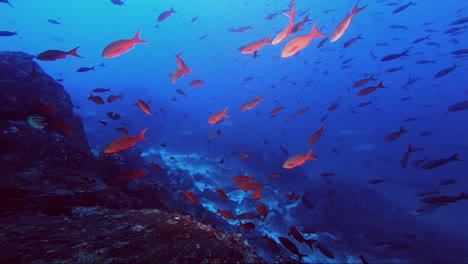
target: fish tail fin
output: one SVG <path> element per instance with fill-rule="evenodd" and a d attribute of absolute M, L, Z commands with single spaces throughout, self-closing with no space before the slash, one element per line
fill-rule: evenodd
<path fill-rule="evenodd" d="M 360 7 L 358 7 L 358 3 L 356 3 L 351 13 L 353 14 L 351 15 L 355 15 L 360 12 L 367 7 L 367 5 Z"/>
<path fill-rule="evenodd" d="M 364 39 L 362 36 L 362 34 L 359 34 L 357 38 L 358 39 Z"/>
<path fill-rule="evenodd" d="M 69 55 L 81 58 L 84 58 L 78 54 L 77 51 L 80 46 L 78 46 L 76 47 L 68 52 L 67 51 L 68 55 Z"/>
<path fill-rule="evenodd" d="M 95 68 L 94 67 L 96 66 L 93 66 L 89 68 L 91 69 L 89 70 L 95 70 Z"/>
<path fill-rule="evenodd" d="M 146 138 L 144 136 L 147 130 L 147 128 L 145 128 L 145 130 L 144 128 L 136 138 L 137 142 L 139 140 L 146 140 Z"/>
<path fill-rule="evenodd" d="M 132 38 L 133 43 L 148 43 L 148 41 L 143 40 L 140 38 L 141 30 L 141 28 L 136 34 L 133 39 Z"/>
<path fill-rule="evenodd" d="M 463 161 L 463 160 L 458 158 L 458 153 L 456 153 L 452 155 L 449 159 L 449 160 L 454 161 Z"/>
<path fill-rule="evenodd" d="M 398 132 L 403 133 L 409 132 L 407 130 L 406 131 L 402 125 L 400 128 L 400 131 Z"/>
<path fill-rule="evenodd" d="M 312 148 L 307 154 L 307 160 L 317 160 L 317 157 L 313 156 L 313 154 L 314 148 Z"/>
<path fill-rule="evenodd" d="M 308 239 L 310 240 L 305 240 L 305 243 L 309 246 L 312 251 L 313 251 L 313 244 L 318 241 L 314 239 Z"/>
<path fill-rule="evenodd" d="M 222 112 L 222 117 L 228 118 L 231 116 L 227 115 L 228 106 L 227 108 L 226 106 Z"/>
<path fill-rule="evenodd" d="M 270 39 L 271 36 L 267 36 L 264 40 L 263 42 L 266 44 L 271 44 L 272 43 Z"/>
<path fill-rule="evenodd" d="M 300 263 L 303 257 L 307 257 L 308 256 L 299 252 L 298 253 L 299 261 Z"/>
<path fill-rule="evenodd" d="M 387 88 L 383 85 L 383 81 L 382 81 L 378 84 L 377 88 Z"/>
<path fill-rule="evenodd" d="M 177 54 L 173 56 L 179 59 L 182 53 L 182 52 L 177 53 L 179 54 Z"/>
<path fill-rule="evenodd" d="M 176 12 L 171 5 L 170 13 L 171 12 L 176 13 Z"/>
<path fill-rule="evenodd" d="M 412 144 L 410 144 L 407 151 L 409 153 L 415 152 L 417 150 L 413 149 Z"/>
<path fill-rule="evenodd" d="M 317 38 L 326 37 L 326 35 L 320 32 L 319 31 L 317 27 L 317 23 L 315 23 L 312 30 L 310 34 L 311 37 L 312 35 L 312 38 Z"/>

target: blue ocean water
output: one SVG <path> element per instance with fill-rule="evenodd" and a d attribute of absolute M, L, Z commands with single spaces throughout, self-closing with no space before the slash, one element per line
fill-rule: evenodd
<path fill-rule="evenodd" d="M 255 205 L 262 202 L 269 206 L 269 216 L 252 231 L 236 229 L 239 221 L 227 221 L 270 261 L 276 257 L 261 237 L 266 234 L 273 238 L 286 237 L 291 226 L 317 229 L 317 233 L 305 237 L 317 239 L 336 255 L 334 259 L 326 258 L 317 248 L 313 251 L 289 237 L 306 256 L 304 262 L 360 262 L 358 255 L 364 255 L 369 262 L 421 262 L 468 261 L 468 196 L 467 161 L 451 161 L 438 167 L 423 169 L 424 164 L 436 159 L 448 159 L 457 152 L 460 160 L 468 159 L 467 123 L 468 111 L 448 111 L 453 104 L 468 100 L 466 52 L 452 53 L 467 48 L 467 22 L 452 23 L 468 16 L 462 1 L 400 1 L 359 1 L 358 6 L 368 6 L 355 16 L 343 36 L 333 44 L 328 40 L 319 48 L 322 38 L 315 39 L 296 56 L 280 58 L 283 48 L 291 39 L 310 32 L 315 22 L 329 40 L 335 28 L 353 9 L 356 1 L 337 1 L 296 0 L 296 22 L 301 22 L 307 14 L 311 20 L 304 28 L 277 45 L 266 45 L 257 51 L 258 58 L 240 53 L 239 48 L 267 37 L 273 38 L 288 26 L 291 20 L 280 11 L 290 12 L 290 1 L 214 1 L 166 1 L 128 0 L 122 5 L 115 5 L 109 0 L 61 1 L 57 0 L 25 1 L 9 0 L 13 7 L 0 3 L 0 31 L 16 31 L 17 35 L 0 37 L 1 50 L 21 51 L 36 55 L 51 49 L 67 51 L 79 46 L 78 53 L 85 58 L 68 57 L 55 61 L 37 61 L 48 74 L 61 81 L 77 107 L 74 111 L 82 117 L 91 147 L 97 155 L 115 139 L 123 136 L 114 127 L 126 127 L 132 136 L 147 128 L 146 140 L 136 143 L 150 163 L 156 152 L 163 156 L 163 167 L 192 171 L 187 175 L 204 174 L 190 186 L 173 186 L 182 191 L 185 187 L 200 198 L 200 204 L 215 213 L 217 208 L 228 209 L 232 212 L 256 211 Z M 237 189 L 230 179 L 240 174 L 256 175 L 255 181 L 264 183 L 262 200 L 254 201 L 249 194 Z M 115 58 L 102 58 L 103 49 L 114 41 L 133 38 L 139 29 L 146 44 L 137 44 L 129 51 Z M 313 146 L 316 159 L 293 169 L 283 169 L 282 165 L 290 156 L 307 153 Z M 94 88 L 112 88 L 110 93 L 92 93 L 104 97 L 123 94 L 123 99 L 99 105 L 87 99 Z M 173 83 L 169 75 L 177 70 L 176 57 L 178 52 L 192 72 Z M 436 191 L 427 197 L 456 197 L 454 201 L 422 202 L 415 192 Z M 215 186 L 223 187 L 233 202 L 225 205 L 213 195 Z M 226 106 L 229 117 L 214 126 L 207 123 L 212 114 L 221 112 Z M 304 207 L 304 200 L 288 200 L 286 194 L 293 192 L 314 202 L 315 209 Z M 376 85 L 382 81 L 385 87 L 363 97 L 356 96 L 363 88 Z M 323 122 L 324 132 L 316 144 L 308 146 L 307 141 Z M 241 112 L 241 105 L 261 96 L 265 97 L 254 109 Z M 140 100 L 149 101 L 153 114 L 147 115 L 134 105 Z M 408 131 L 387 144 L 383 139 L 401 127 Z M 409 154 L 408 165 L 403 169 L 400 162 L 410 146 L 423 149 Z M 372 75 L 376 78 L 360 88 L 353 88 L 354 82 Z M 176 11 L 162 21 L 157 21 L 159 15 L 172 8 Z M 386 56 L 405 52 L 409 55 L 391 60 L 381 60 Z M 437 73 L 454 65 L 453 71 L 436 79 Z M 345 42 L 360 35 L 364 38 L 345 48 Z M 107 112 L 120 113 L 122 120 L 111 120 Z M 285 107 L 273 119 L 269 113 L 281 105 Z M 428 204 L 435 211 L 428 213 L 416 210 Z M 203 85 L 191 88 L 190 83 L 197 79 L 203 80 Z M 95 71 L 77 72 L 79 67 L 94 67 Z M 296 257 L 283 247 L 280 255 Z M 251 157 L 239 160 L 242 153 L 252 153 Z M 228 30 L 252 26 L 243 32 Z M 369 184 L 374 179 L 386 179 L 382 183 Z M 274 172 L 282 173 L 280 178 L 269 177 Z M 170 161 L 171 156 L 179 159 L 177 163 Z M 186 95 L 177 94 L 176 89 L 181 89 Z M 208 137 L 219 130 L 220 136 Z M 299 115 L 298 111 L 307 107 L 307 111 Z M 268 14 L 276 14 L 272 19 L 266 19 Z M 335 175 L 324 177 L 323 172 Z M 447 185 L 446 179 L 455 179 Z M 413 163 L 424 159 L 418 166 Z M 108 122 L 105 127 L 99 120 Z M 403 67 L 393 72 L 387 70 Z"/>

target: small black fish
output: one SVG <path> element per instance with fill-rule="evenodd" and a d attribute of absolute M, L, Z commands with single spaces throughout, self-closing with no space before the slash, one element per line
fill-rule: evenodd
<path fill-rule="evenodd" d="M 17 35 L 17 31 L 13 32 L 9 31 L 0 31 L 0 36 L 12 36 Z"/>
<path fill-rule="evenodd" d="M 96 88 L 92 90 L 93 92 L 100 93 L 107 92 L 111 92 L 111 88 Z"/>
<path fill-rule="evenodd" d="M 52 24 L 60 25 L 62 24 L 58 21 L 54 19 L 47 19 L 47 23 L 48 22 Z"/>
<path fill-rule="evenodd" d="M 449 107 L 448 111 L 453 112 L 465 110 L 468 110 L 468 101 L 464 101 L 457 103 L 452 105 L 452 106 Z"/>
<path fill-rule="evenodd" d="M 77 72 L 86 72 L 92 70 L 94 71 L 94 69 L 95 71 L 94 66 L 92 67 L 79 67 L 81 68 L 77 69 Z"/>
<path fill-rule="evenodd" d="M 98 122 L 103 125 L 106 126 L 108 124 L 107 121 L 103 120 L 99 120 Z"/>
<path fill-rule="evenodd" d="M 382 179 L 377 179 L 369 180 L 368 183 L 371 184 L 379 184 L 385 181 L 386 179 L 384 178 Z"/>
<path fill-rule="evenodd" d="M 456 153 L 451 156 L 451 157 L 444 159 L 439 159 L 431 160 L 423 164 L 420 168 L 423 169 L 433 169 L 444 165 L 450 162 L 451 161 L 464 161 L 458 158 L 458 153 Z"/>
<path fill-rule="evenodd" d="M 440 78 L 450 73 L 455 70 L 455 68 L 459 67 L 459 65 L 453 64 L 453 66 L 451 67 L 446 68 L 442 70 L 441 70 L 434 75 L 434 78 Z"/>
<path fill-rule="evenodd" d="M 107 115 L 108 117 L 115 120 L 119 120 L 121 119 L 121 115 L 117 113 L 113 112 L 108 112 Z"/>
<path fill-rule="evenodd" d="M 443 179 L 445 180 L 441 180 L 439 184 L 442 185 L 451 185 L 456 183 L 456 180 L 454 179 Z"/>
<path fill-rule="evenodd" d="M 391 13 L 396 14 L 404 10 L 411 5 L 416 5 L 416 4 L 410 1 L 408 4 L 403 5 L 399 7 L 392 11 L 394 12 Z"/>
<path fill-rule="evenodd" d="M 389 61 L 399 58 L 403 56 L 409 56 L 408 53 L 409 49 L 405 50 L 405 51 L 401 53 L 391 54 L 387 55 L 382 58 L 381 57 L 381 61 Z"/>

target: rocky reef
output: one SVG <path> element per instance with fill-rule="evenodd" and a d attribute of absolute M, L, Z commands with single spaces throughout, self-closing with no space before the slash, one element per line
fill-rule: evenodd
<path fill-rule="evenodd" d="M 2 169 L 0 185 L 0 240 L 3 250 L 0 260 L 11 263 L 48 262 L 73 263 L 92 263 L 113 262 L 149 263 L 155 261 L 163 263 L 204 263 L 265 262 L 256 255 L 238 234 L 230 234 L 214 229 L 175 212 L 176 200 L 151 177 L 129 181 L 120 181 L 118 176 L 127 160 L 144 164 L 138 149 L 129 150 L 122 155 L 103 155 L 96 157 L 91 153 L 80 116 L 74 114 L 71 98 L 62 85 L 46 74 L 33 59 L 31 55 L 19 52 L 0 52 L 0 152 L 0 165 Z"/>

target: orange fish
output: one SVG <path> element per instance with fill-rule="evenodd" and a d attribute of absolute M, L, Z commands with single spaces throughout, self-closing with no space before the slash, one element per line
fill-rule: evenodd
<path fill-rule="evenodd" d="M 280 111 L 284 109 L 284 107 L 282 104 L 281 106 L 274 109 L 270 112 L 270 117 L 272 118 L 276 116 Z"/>
<path fill-rule="evenodd" d="M 261 203 L 256 206 L 257 211 L 261 217 L 262 215 L 263 217 L 264 218 L 260 220 L 264 221 L 265 220 L 268 214 L 268 209 L 267 205 L 266 205 L 262 203 Z"/>
<path fill-rule="evenodd" d="M 269 178 L 274 179 L 280 178 L 282 175 L 281 173 L 272 173 L 269 177 Z"/>
<path fill-rule="evenodd" d="M 217 212 L 218 213 L 223 217 L 227 219 L 234 219 L 234 218 L 233 214 L 228 211 L 226 211 L 220 210 L 218 207 Z"/>
<path fill-rule="evenodd" d="M 219 122 L 224 116 L 224 118 L 228 118 L 231 117 L 227 115 L 227 113 L 228 107 L 225 107 L 223 111 L 219 113 L 216 113 L 211 116 L 208 121 L 209 124 L 215 124 Z"/>
<path fill-rule="evenodd" d="M 90 95 L 87 99 L 88 99 L 99 105 L 103 105 L 104 103 L 104 101 L 102 97 L 98 96 L 93 96 L 91 92 Z"/>
<path fill-rule="evenodd" d="M 403 126 L 401 126 L 399 131 L 391 133 L 384 138 L 384 142 L 387 143 L 394 141 L 396 139 L 401 136 L 401 134 L 408 132 L 408 131 L 403 128 Z"/>
<path fill-rule="evenodd" d="M 218 193 L 222 200 L 229 200 L 226 194 L 222 189 L 218 188 L 218 186 L 216 186 L 216 192 Z"/>
<path fill-rule="evenodd" d="M 317 158 L 313 156 L 314 147 L 305 155 L 301 154 L 295 155 L 289 158 L 284 162 L 283 167 L 283 168 L 287 169 L 291 169 L 302 165 L 308 160 L 316 160 Z"/>
<path fill-rule="evenodd" d="M 278 44 L 289 36 L 290 33 L 293 28 L 295 23 L 296 7 L 294 1 L 295 0 L 292 0 L 291 3 L 291 13 L 287 13 L 283 12 L 282 13 L 290 18 L 290 22 L 287 27 L 286 29 L 285 29 L 277 36 L 272 40 L 271 44 L 274 45 Z"/>
<path fill-rule="evenodd" d="M 233 178 L 232 178 L 231 182 L 236 183 L 242 183 L 252 181 L 254 181 L 255 175 L 251 176 L 240 175 L 238 176 L 237 176 Z"/>
<path fill-rule="evenodd" d="M 240 222 L 239 226 L 237 227 L 242 228 L 243 228 L 247 230 L 251 230 L 255 228 L 256 227 L 254 223 L 249 222 L 245 223 Z"/>
<path fill-rule="evenodd" d="M 145 113 L 149 115 L 153 114 L 152 113 L 152 112 L 149 106 L 149 100 L 148 102 L 144 102 L 144 101 L 140 99 L 137 104 L 138 107 Z"/>
<path fill-rule="evenodd" d="M 241 220 L 251 220 L 257 218 L 257 215 L 254 213 L 245 213 L 238 215 L 238 219 Z"/>
<path fill-rule="evenodd" d="M 193 81 L 192 81 L 190 85 L 192 87 L 198 87 L 204 84 L 204 82 L 202 80 L 198 79 Z"/>
<path fill-rule="evenodd" d="M 140 34 L 141 30 L 139 30 L 136 34 L 133 39 L 128 39 L 120 40 L 113 42 L 105 47 L 102 54 L 102 57 L 107 58 L 112 58 L 117 57 L 127 52 L 133 48 L 135 44 L 145 44 L 149 42 L 140 39 Z"/>
<path fill-rule="evenodd" d="M 173 84 L 177 82 L 177 81 L 180 77 L 185 76 L 192 73 L 191 68 L 183 68 L 185 69 L 178 68 L 173 74 L 169 74 L 169 75 L 171 79 Z"/>
<path fill-rule="evenodd" d="M 353 88 L 358 88 L 366 84 L 370 81 L 376 80 L 378 80 L 374 78 L 374 75 L 371 75 L 371 76 L 367 78 L 361 79 L 357 81 L 353 84 Z"/>
<path fill-rule="evenodd" d="M 147 139 L 143 136 L 147 130 L 147 128 L 146 128 L 142 130 L 138 136 L 126 136 L 119 138 L 115 140 L 109 145 L 108 145 L 104 151 L 104 153 L 110 154 L 113 153 L 117 153 L 127 149 L 136 145 L 137 142 L 142 140 L 146 140 Z"/>
<path fill-rule="evenodd" d="M 241 108 L 241 112 L 245 111 L 246 110 L 250 110 L 257 106 L 260 102 L 260 101 L 264 99 L 263 95 L 261 94 L 259 98 L 253 99 L 253 100 L 243 104 Z"/>
<path fill-rule="evenodd" d="M 147 176 L 144 169 L 143 169 L 139 171 L 129 171 L 125 173 L 120 176 L 120 179 L 133 179 L 138 178 L 143 176 Z"/>
<path fill-rule="evenodd" d="M 198 203 L 198 199 L 197 196 L 192 193 L 191 193 L 186 190 L 185 189 L 182 193 L 193 203 L 196 204 Z"/>
<path fill-rule="evenodd" d="M 379 88 L 387 88 L 383 85 L 383 81 L 381 81 L 377 86 L 373 86 L 364 88 L 358 92 L 357 96 L 361 97 L 369 94 L 374 92 Z"/>
<path fill-rule="evenodd" d="M 119 99 L 123 99 L 123 94 L 118 94 L 120 95 L 111 95 L 107 98 L 107 102 L 110 103 L 111 103 Z"/>
<path fill-rule="evenodd" d="M 317 24 L 315 23 L 312 30 L 310 34 L 300 36 L 293 39 L 288 42 L 284 48 L 281 54 L 282 59 L 283 58 L 290 57 L 296 54 L 310 44 L 311 40 L 315 38 L 319 38 L 326 37 L 326 35 L 318 31 L 317 26 Z"/>
<path fill-rule="evenodd" d="M 160 165 L 156 163 L 152 160 L 150 164 L 154 169 L 160 172 L 163 172 L 164 170 Z"/>
<path fill-rule="evenodd" d="M 336 41 L 343 36 L 345 32 L 348 28 L 354 16 L 365 8 L 367 7 L 367 5 L 363 6 L 364 7 L 358 8 L 357 5 L 359 3 L 356 3 L 351 12 L 345 19 L 340 22 L 334 30 L 330 39 L 331 42 L 335 42 Z"/>
<path fill-rule="evenodd" d="M 258 200 L 262 198 L 263 196 L 262 189 L 260 188 L 256 189 L 254 189 L 254 191 L 252 195 L 252 197 L 254 200 Z"/>
<path fill-rule="evenodd" d="M 239 159 L 242 160 L 247 158 L 253 155 L 253 153 L 251 152 L 247 152 L 249 153 L 244 153 L 239 156 Z"/>
<path fill-rule="evenodd" d="M 179 54 L 173 56 L 175 56 L 177 60 L 177 64 L 179 69 L 187 69 L 187 67 L 184 61 L 182 60 L 181 55 L 183 53 L 179 53 Z"/>
<path fill-rule="evenodd" d="M 317 142 L 321 136 L 323 132 L 324 127 L 323 123 L 322 123 L 319 129 L 320 130 L 318 130 L 312 134 L 308 141 L 308 145 L 311 145 Z"/>
<path fill-rule="evenodd" d="M 242 182 L 244 183 L 239 183 L 237 186 L 237 188 L 243 190 L 245 192 L 249 191 L 250 190 L 254 190 L 262 188 L 264 185 L 263 183 L 249 182 Z"/>
<path fill-rule="evenodd" d="M 266 37 L 265 39 L 257 41 L 255 41 L 247 45 L 240 48 L 239 47 L 239 51 L 243 54 L 251 54 L 259 50 L 265 45 L 270 43 L 269 37 Z"/>

